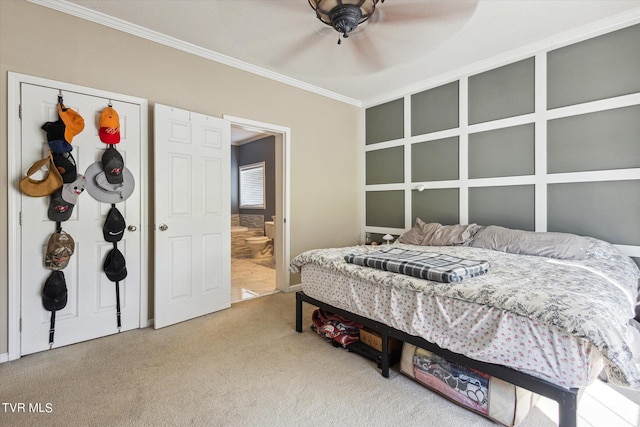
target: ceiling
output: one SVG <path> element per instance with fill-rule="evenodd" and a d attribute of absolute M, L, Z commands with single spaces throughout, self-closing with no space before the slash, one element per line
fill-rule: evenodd
<path fill-rule="evenodd" d="M 317 20 L 307 0 L 138 0 L 134 1 L 74 0 L 63 1 L 43 0 L 29 0 L 58 10 L 64 5 L 65 11 L 126 31 L 139 34 L 141 28 L 148 30 L 145 34 L 169 36 L 158 40 L 169 40 L 204 51 L 247 69 L 358 105 L 365 105 L 418 84 L 536 44 L 547 39 L 563 36 L 596 22 L 617 16 L 640 15 L 640 0 L 559 0 L 387 0 L 377 6 L 375 15 L 359 27 L 338 46 L 338 32 Z"/>
<path fill-rule="evenodd" d="M 241 145 L 259 140 L 270 135 L 263 132 L 240 126 L 232 125 L 231 128 L 231 145 Z"/>

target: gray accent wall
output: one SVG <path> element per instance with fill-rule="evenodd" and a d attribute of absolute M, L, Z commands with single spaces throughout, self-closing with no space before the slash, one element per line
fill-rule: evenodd
<path fill-rule="evenodd" d="M 640 167 L 640 105 L 608 110 L 551 120 L 547 123 L 547 165 L 547 169 L 549 173 L 636 168 Z"/>
<path fill-rule="evenodd" d="M 265 193 L 266 204 L 265 209 L 237 209 L 238 214 L 257 215 L 263 215 L 265 221 L 271 221 L 271 216 L 275 216 L 275 199 L 276 195 L 275 172 L 275 136 L 271 136 L 248 143 L 237 146 L 237 166 L 234 170 L 232 167 L 232 183 L 238 180 L 239 171 L 237 167 L 265 161 Z M 236 192 L 236 203 L 239 198 Z M 239 191 L 239 185 L 234 191 Z M 233 209 L 232 204 L 232 213 L 236 213 Z"/>
<path fill-rule="evenodd" d="M 535 231 L 534 202 L 534 185 L 520 185 L 518 186 L 497 186 L 477 187 L 469 189 L 469 223 L 474 223 L 484 225 L 494 224 L 509 228 L 531 231 Z"/>
<path fill-rule="evenodd" d="M 239 180 L 238 157 L 238 146 L 232 145 L 230 150 L 231 156 L 231 162 L 230 166 L 231 170 L 231 214 L 239 214 Z"/>
<path fill-rule="evenodd" d="M 366 153 L 366 184 L 400 183 L 404 181 L 404 147 L 400 146 L 391 148 L 372 151 Z"/>
<path fill-rule="evenodd" d="M 402 228 L 404 225 L 404 191 L 371 191 L 366 194 L 365 202 L 366 208 L 366 226 L 387 227 Z"/>
<path fill-rule="evenodd" d="M 411 96 L 411 135 L 417 135 L 425 134 L 443 130 L 457 128 L 459 121 L 459 82 L 455 81 L 448 84 L 418 93 Z"/>
<path fill-rule="evenodd" d="M 567 232 L 596 237 L 628 248 L 634 255 L 640 251 L 640 23 L 560 47 L 549 47 L 524 58 L 455 77 L 448 81 L 366 109 L 365 231 L 375 235 L 388 233 L 397 235 L 410 228 L 418 217 L 427 222 L 493 224 L 525 230 Z"/>
<path fill-rule="evenodd" d="M 459 137 L 454 137 L 413 144 L 411 146 L 411 182 L 429 181 L 454 180 L 459 179 Z"/>
<path fill-rule="evenodd" d="M 629 27 L 548 52 L 547 69 L 547 106 L 551 109 L 640 92 L 640 50 L 639 46 L 640 34 L 640 24 Z"/>
<path fill-rule="evenodd" d="M 404 126 L 403 122 L 404 112 L 404 104 L 402 99 L 397 100 L 366 109 L 366 144 L 371 144 L 379 142 L 403 138 L 404 136 Z"/>
<path fill-rule="evenodd" d="M 640 180 L 626 180 L 622 181 L 614 181 L 550 184 L 548 190 L 548 231 L 564 231 L 583 235 L 587 235 L 620 244 L 629 245 L 638 245 L 640 241 Z"/>
<path fill-rule="evenodd" d="M 468 80 L 469 124 L 473 124 L 526 114 L 534 112 L 534 95 L 535 83 L 534 76 L 535 62 L 533 57 L 471 76 Z"/>
<path fill-rule="evenodd" d="M 459 188 L 445 188 L 443 189 L 429 189 L 421 191 L 412 191 L 411 195 L 412 209 L 412 220 L 411 224 L 415 223 L 417 217 L 428 223 L 433 222 L 448 224 L 454 224 L 459 223 Z"/>
<path fill-rule="evenodd" d="M 526 175 L 534 175 L 534 147 L 535 129 L 533 123 L 509 127 L 488 131 L 469 134 L 469 154 L 468 158 L 469 172 L 469 178 L 483 178 Z"/>

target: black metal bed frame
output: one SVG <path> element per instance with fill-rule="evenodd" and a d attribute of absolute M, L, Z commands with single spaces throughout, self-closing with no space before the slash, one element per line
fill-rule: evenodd
<path fill-rule="evenodd" d="M 389 338 L 394 338 L 430 351 L 447 359 L 477 370 L 556 401 L 559 407 L 559 427 L 576 427 L 577 417 L 577 400 L 579 389 L 575 388 L 565 388 L 504 366 L 478 361 L 442 348 L 420 337 L 414 336 L 384 324 L 333 306 L 308 296 L 302 291 L 297 291 L 296 296 L 296 332 L 302 332 L 302 303 L 306 302 L 310 304 L 359 323 L 377 332 L 382 337 L 382 349 L 379 366 L 384 377 L 388 378 L 390 365 L 389 352 Z"/>

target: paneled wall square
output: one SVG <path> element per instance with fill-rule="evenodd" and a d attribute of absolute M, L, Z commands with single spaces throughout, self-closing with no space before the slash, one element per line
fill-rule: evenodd
<path fill-rule="evenodd" d="M 551 109 L 623 95 L 640 92 L 640 23 L 632 26 L 551 51 L 547 55 L 547 106 Z"/>
<path fill-rule="evenodd" d="M 480 187 L 469 188 L 468 202 L 469 206 L 469 223 L 475 223 L 481 225 L 498 225 L 509 228 L 535 231 L 534 185 L 518 185 L 514 186 Z"/>
<path fill-rule="evenodd" d="M 633 168 L 640 168 L 640 105 L 627 107 L 568 117 L 549 121 L 547 127 L 547 172 L 552 173 Z"/>
<path fill-rule="evenodd" d="M 459 126 L 459 82 L 457 81 L 418 93 L 411 96 L 411 134 L 414 136 L 439 131 L 456 128 Z"/>
<path fill-rule="evenodd" d="M 392 190 L 390 191 L 367 191 L 365 196 L 366 222 L 367 226 L 398 228 L 404 228 L 404 190 Z"/>
<path fill-rule="evenodd" d="M 547 194 L 548 203 L 547 226 L 549 231 L 567 232 L 582 235 L 587 235 L 616 244 L 633 245 L 640 245 L 640 180 L 625 180 L 623 181 L 608 181 L 552 184 L 548 185 Z"/>
<path fill-rule="evenodd" d="M 376 184 L 399 183 L 404 182 L 404 146 L 399 146 L 385 149 L 369 151 L 366 154 L 366 185 Z"/>
<path fill-rule="evenodd" d="M 474 124 L 526 114 L 534 112 L 535 104 L 535 60 L 533 57 L 494 69 L 469 77 L 468 84 L 468 124 Z"/>
<path fill-rule="evenodd" d="M 459 223 L 459 188 L 447 188 L 445 189 L 428 189 L 421 191 L 413 190 L 411 194 L 412 203 L 412 224 L 415 223 L 416 218 L 420 218 L 427 223 L 434 222 L 444 224 L 455 224 Z"/>
<path fill-rule="evenodd" d="M 374 107 L 367 108 L 365 113 L 366 123 L 366 131 L 365 144 L 370 144 L 404 138 L 404 99 L 400 98 Z"/>
<path fill-rule="evenodd" d="M 469 143 L 468 150 L 468 156 L 469 178 L 481 178 L 526 175 L 534 175 L 535 125 L 529 124 L 470 134 L 468 138 Z"/>
<path fill-rule="evenodd" d="M 454 180 L 459 179 L 459 137 L 454 137 L 413 144 L 411 146 L 411 176 L 412 182 Z"/>

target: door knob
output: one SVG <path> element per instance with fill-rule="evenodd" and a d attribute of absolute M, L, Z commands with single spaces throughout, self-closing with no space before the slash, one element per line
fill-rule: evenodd
<path fill-rule="evenodd" d="M 133 225 L 129 225 L 127 228 L 129 232 L 130 231 L 133 232 L 137 230 L 137 227 Z"/>
<path fill-rule="evenodd" d="M 159 227 L 160 230 L 162 231 L 166 231 L 168 228 L 169 227 L 165 224 L 161 224 Z"/>

